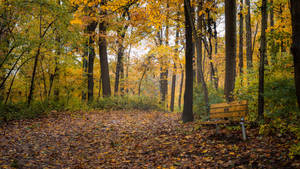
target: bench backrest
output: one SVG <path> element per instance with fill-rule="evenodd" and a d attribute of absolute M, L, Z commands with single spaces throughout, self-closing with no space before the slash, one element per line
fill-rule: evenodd
<path fill-rule="evenodd" d="M 213 104 L 210 106 L 210 119 L 222 119 L 227 118 L 235 120 L 239 120 L 243 117 L 245 117 L 248 111 L 248 105 L 247 100 L 242 100 L 244 101 L 236 101 L 227 103 L 223 103 Z"/>

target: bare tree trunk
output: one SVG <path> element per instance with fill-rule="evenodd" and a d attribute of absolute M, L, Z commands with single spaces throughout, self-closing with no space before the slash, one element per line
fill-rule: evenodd
<path fill-rule="evenodd" d="M 84 48 L 84 53 L 82 57 L 83 58 L 82 61 L 82 66 L 83 70 L 82 74 L 83 78 L 83 84 L 82 84 L 84 87 L 85 89 L 86 85 L 86 77 L 87 73 L 88 61 L 86 58 L 88 55 L 88 45 L 86 42 Z M 86 101 L 86 92 L 84 88 L 82 91 L 82 101 Z"/>
<path fill-rule="evenodd" d="M 172 78 L 171 94 L 171 98 L 170 109 L 173 113 L 174 110 L 174 102 L 175 96 L 176 82 L 176 63 L 174 63 L 174 68 Z"/>
<path fill-rule="evenodd" d="M 178 102 L 178 106 L 181 111 L 181 104 L 182 92 L 183 88 L 184 76 L 184 70 L 181 64 L 180 63 L 181 71 L 181 77 L 180 88 Z"/>
<path fill-rule="evenodd" d="M 176 69 L 177 69 L 176 63 L 178 59 L 178 53 L 177 55 L 178 51 L 179 37 L 179 29 L 180 25 L 179 24 L 180 14 L 181 13 L 177 12 L 177 20 L 179 21 L 177 21 L 175 37 L 175 45 L 176 47 L 174 52 L 175 54 L 175 58 L 173 59 L 174 65 L 173 70 L 172 81 L 171 94 L 171 98 L 170 109 L 173 113 L 174 109 L 175 96 L 176 82 L 176 71 L 177 73 Z"/>
<path fill-rule="evenodd" d="M 107 55 L 107 48 L 106 33 L 106 23 L 107 22 L 103 21 L 99 23 L 99 34 L 100 32 L 99 41 L 99 53 L 100 59 L 101 73 L 100 77 L 102 81 L 102 92 L 104 97 L 108 97 L 111 96 L 110 78 L 109 73 L 109 69 Z M 106 15 L 106 13 L 105 11 L 101 11 L 100 14 L 102 15 Z M 102 0 L 101 5 L 103 5 L 107 2 L 104 0 Z"/>
<path fill-rule="evenodd" d="M 39 54 L 40 56 L 40 51 L 41 43 L 39 46 L 36 54 L 35 57 L 34 65 L 32 75 L 30 89 L 28 99 L 28 105 L 30 105 L 33 97 L 34 88 L 34 84 L 36 72 L 38 62 Z"/>
<path fill-rule="evenodd" d="M 142 81 L 143 81 L 145 75 L 147 70 L 147 66 L 146 65 L 141 78 L 139 81 L 138 90 L 138 96 L 140 96 L 141 90 Z"/>
<path fill-rule="evenodd" d="M 267 20 L 267 0 L 262 0 L 262 5 L 261 9 L 262 15 L 261 37 L 260 58 L 259 77 L 259 84 L 258 103 L 258 116 L 259 120 L 263 120 L 264 118 L 264 67 L 266 56 L 266 38 Z"/>
<path fill-rule="evenodd" d="M 244 20 L 242 12 L 243 10 L 243 0 L 240 0 L 240 7 L 239 18 L 240 16 L 239 20 L 240 18 L 239 23 L 239 64 L 240 76 L 242 76 L 243 72 L 243 35 L 244 37 L 243 28 L 243 21 L 244 23 L 243 19 Z"/>
<path fill-rule="evenodd" d="M 120 82 L 120 76 L 121 78 L 121 82 L 123 85 L 124 75 L 124 56 L 124 49 L 125 51 L 123 44 L 124 39 L 126 34 L 127 28 L 128 30 L 128 25 L 124 26 L 126 27 L 120 29 L 118 32 L 118 34 L 120 38 L 118 42 L 119 45 L 118 50 L 117 65 L 116 70 L 114 94 L 116 96 L 118 95 Z M 121 84 L 121 91 L 123 94 L 124 90 L 124 86 L 123 88 Z"/>
<path fill-rule="evenodd" d="M 201 81 L 201 76 L 204 76 L 200 74 L 202 70 L 202 42 L 201 40 L 198 42 L 195 43 L 199 43 L 199 49 L 196 50 L 200 52 L 197 52 L 197 84 L 200 85 Z M 198 8 L 197 15 L 198 13 L 197 22 L 197 29 L 199 33 L 199 35 L 198 35 L 200 39 L 202 38 L 202 34 L 203 24 L 202 26 L 203 15 L 199 15 L 199 14 L 202 9 L 203 2 L 202 0 L 198 0 L 198 5 L 197 10 Z"/>
<path fill-rule="evenodd" d="M 192 14 L 190 12 L 191 9 L 190 0 L 184 0 L 184 4 L 185 22 L 185 27 L 186 47 L 185 53 L 186 63 L 186 76 L 185 83 L 184 104 L 182 115 L 182 121 L 185 122 L 193 121 L 194 120 L 193 111 L 193 62 L 192 58 L 193 52 L 192 44 L 191 44 L 193 39 L 192 36 L 192 24 L 191 26 L 192 21 L 192 17 L 188 15 Z"/>
<path fill-rule="evenodd" d="M 292 24 L 292 39 L 293 41 L 291 49 L 293 55 L 294 65 L 295 81 L 296 93 L 298 104 L 299 109 L 300 107 L 300 23 L 300 1 L 298 0 L 290 0 L 291 6 Z"/>
<path fill-rule="evenodd" d="M 88 102 L 92 102 L 93 101 L 94 91 L 94 78 L 93 74 L 94 70 L 95 50 L 94 45 L 94 36 L 95 30 L 97 26 L 97 22 L 93 22 L 88 25 L 87 30 L 89 35 L 89 39 L 88 48 L 89 49 L 88 54 Z"/>
<path fill-rule="evenodd" d="M 250 4 L 250 0 L 244 0 L 246 1 L 247 9 L 247 14 L 245 19 L 246 27 L 246 49 L 247 63 L 247 67 L 248 71 L 253 68 L 252 59 L 252 40 L 251 23 L 251 16 L 250 9 L 251 5 Z"/>
<path fill-rule="evenodd" d="M 226 99 L 228 102 L 233 101 L 233 92 L 235 83 L 236 67 L 236 0 L 225 0 L 225 45 L 226 55 L 225 76 L 225 83 L 224 92 Z"/>
<path fill-rule="evenodd" d="M 276 56 L 278 52 L 278 48 L 275 42 L 275 39 L 271 39 L 271 63 L 274 64 L 276 60 Z M 270 0 L 270 27 L 272 27 L 274 26 L 274 7 L 273 0 Z M 275 29 L 271 28 L 271 33 L 275 32 L 274 31 L 274 30 Z"/>

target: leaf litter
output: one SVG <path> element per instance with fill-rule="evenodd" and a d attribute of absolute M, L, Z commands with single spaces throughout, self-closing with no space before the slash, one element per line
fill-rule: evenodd
<path fill-rule="evenodd" d="M 215 134 L 215 127 L 200 126 L 195 122 L 182 124 L 180 120 L 180 113 L 149 112 L 137 111 L 99 111 L 86 113 L 82 112 L 72 113 L 64 113 L 51 117 L 39 119 L 16 121 L 0 127 L 0 168 L 275 168 L 295 168 L 300 167 L 299 156 L 291 160 L 288 156 L 288 148 L 290 138 L 278 138 L 274 136 L 259 136 L 257 129 L 247 129 L 248 138 L 247 142 L 242 140 L 240 131 L 230 131 L 226 129 L 221 130 L 220 134 Z"/>

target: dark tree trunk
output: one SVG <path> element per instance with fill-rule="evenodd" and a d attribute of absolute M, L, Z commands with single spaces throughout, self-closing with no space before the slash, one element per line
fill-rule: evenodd
<path fill-rule="evenodd" d="M 193 121 L 194 120 L 193 111 L 193 59 L 192 61 L 193 53 L 192 40 L 192 27 L 191 23 L 192 21 L 190 16 L 189 18 L 189 12 L 191 9 L 190 0 L 185 0 L 184 3 L 185 23 L 186 51 L 185 49 L 186 67 L 185 65 L 186 73 L 185 86 L 184 101 L 184 105 L 182 115 L 182 121 L 185 122 Z"/>
<path fill-rule="evenodd" d="M 181 72 L 181 77 L 180 88 L 179 92 L 178 105 L 178 106 L 181 111 L 181 104 L 182 92 L 183 88 L 184 76 L 184 70 L 181 64 L 180 65 L 182 71 Z"/>
<path fill-rule="evenodd" d="M 118 42 L 119 48 L 118 46 L 117 62 L 116 71 L 115 82 L 114 95 L 117 96 L 119 91 L 120 81 L 121 78 L 121 82 L 123 85 L 124 75 L 124 49 L 125 51 L 123 44 L 124 39 L 126 34 L 127 28 L 128 30 L 128 25 L 124 26 L 126 27 L 120 29 L 118 32 L 118 34 L 120 38 Z M 123 88 L 121 84 L 121 88 L 123 94 L 124 91 L 124 86 Z"/>
<path fill-rule="evenodd" d="M 247 14 L 245 19 L 246 27 L 246 51 L 247 63 L 247 67 L 248 71 L 253 68 L 252 59 L 252 40 L 251 23 L 251 19 L 250 6 L 251 8 L 250 4 L 250 0 L 244 0 L 246 1 L 247 9 Z"/>
<path fill-rule="evenodd" d="M 85 84 L 86 80 L 87 72 L 88 62 L 87 58 L 88 54 L 88 44 L 86 41 L 84 48 L 84 53 L 82 57 L 83 59 L 82 64 L 83 64 L 82 66 L 83 70 L 82 74 L 83 78 L 83 83 L 84 89 L 82 91 L 82 101 L 86 101 L 86 94 L 87 94 L 85 89 L 86 87 L 86 82 Z"/>
<path fill-rule="evenodd" d="M 174 63 L 174 68 L 172 78 L 171 94 L 171 98 L 170 109 L 173 113 L 174 110 L 174 102 L 175 96 L 176 82 L 176 63 Z"/>
<path fill-rule="evenodd" d="M 240 76 L 242 76 L 243 72 L 243 35 L 244 37 L 243 24 L 244 20 L 242 12 L 243 10 L 243 0 L 240 0 L 240 7 L 239 20 L 240 18 L 239 23 L 239 68 Z"/>
<path fill-rule="evenodd" d="M 58 60 L 61 54 L 60 39 L 61 38 L 57 37 L 56 40 L 58 44 L 58 46 L 56 50 L 55 63 L 54 73 L 52 73 L 50 74 L 49 83 L 50 83 L 49 85 L 48 98 L 49 98 L 51 94 L 52 88 L 55 78 L 57 78 L 57 80 L 55 81 L 59 82 L 59 62 Z M 57 86 L 54 91 L 55 99 L 57 102 L 59 98 L 59 89 L 58 84 L 55 85 Z"/>
<path fill-rule="evenodd" d="M 109 69 L 107 55 L 107 48 L 106 33 L 106 23 L 107 22 L 103 21 L 99 23 L 99 33 L 100 33 L 98 45 L 99 45 L 99 51 L 100 61 L 101 73 L 100 77 L 102 81 L 102 92 L 104 97 L 108 97 L 111 96 L 111 89 L 110 82 Z M 104 11 L 101 12 L 102 15 L 106 15 L 106 12 Z M 101 5 L 106 4 L 104 3 L 106 2 L 102 1 Z"/>
<path fill-rule="evenodd" d="M 300 108 L 300 23 L 300 1 L 298 0 L 290 0 L 291 4 L 292 23 L 292 39 L 293 41 L 291 49 L 293 55 L 294 61 L 295 83 L 297 99 L 298 103 L 298 107 Z"/>
<path fill-rule="evenodd" d="M 271 39 L 271 52 L 270 50 L 271 56 L 271 63 L 274 64 L 276 60 L 276 56 L 278 52 L 278 45 L 276 45 L 275 40 L 276 39 Z M 272 27 L 274 26 L 274 7 L 273 0 L 270 0 L 270 27 Z M 274 30 L 275 29 L 271 28 L 271 33 L 275 32 L 274 31 Z"/>
<path fill-rule="evenodd" d="M 199 43 L 199 49 L 197 49 L 197 51 L 199 50 L 199 52 L 197 52 L 197 83 L 199 86 L 201 82 L 201 78 L 202 74 L 201 76 L 202 66 L 202 40 L 200 40 L 198 42 L 195 43 Z M 202 26 L 203 15 L 199 15 L 199 13 L 202 9 L 203 2 L 201 1 L 203 0 L 198 0 L 198 8 L 197 15 L 198 13 L 197 22 L 197 26 L 198 32 L 200 32 L 198 36 L 199 36 L 200 39 L 202 38 L 202 30 L 203 24 Z"/>
<path fill-rule="evenodd" d="M 228 102 L 233 101 L 233 92 L 235 83 L 236 65 L 236 0 L 225 0 L 225 44 L 226 56 L 225 75 L 225 79 L 224 92 L 226 99 Z"/>
<path fill-rule="evenodd" d="M 262 0 L 262 8 L 261 6 L 262 19 L 261 24 L 262 22 L 261 31 L 261 36 L 260 57 L 259 77 L 259 81 L 258 106 L 258 116 L 259 120 L 263 120 L 264 118 L 264 67 L 266 56 L 266 38 L 267 20 L 267 0 Z"/>
<path fill-rule="evenodd" d="M 173 60 L 174 63 L 172 79 L 171 96 L 170 110 L 173 112 L 174 110 L 175 95 L 176 83 L 176 71 L 177 73 L 176 68 L 177 70 L 176 62 L 178 58 L 178 46 L 177 48 L 179 41 L 179 28 L 180 24 L 179 26 L 180 13 L 178 11 L 177 13 L 177 19 L 178 21 L 176 26 L 176 30 L 175 37 L 176 37 L 175 41 L 175 45 L 176 47 L 174 52 L 175 54 L 175 58 Z"/>
<path fill-rule="evenodd" d="M 141 92 L 141 88 L 142 82 L 146 73 L 147 69 L 147 66 L 145 66 L 142 76 L 139 82 L 138 89 L 138 96 L 140 96 Z"/>
<path fill-rule="evenodd" d="M 93 101 L 94 89 L 94 76 L 93 78 L 94 66 L 95 53 L 94 42 L 94 35 L 97 24 L 97 22 L 93 22 L 88 25 L 87 29 L 89 36 L 89 41 L 88 50 L 89 48 L 88 55 L 88 102 L 92 102 Z"/>
<path fill-rule="evenodd" d="M 119 89 L 120 73 L 123 66 L 122 61 L 123 63 L 123 54 L 122 50 L 123 52 L 122 46 L 120 43 L 119 45 L 117 57 L 117 63 L 116 68 L 115 79 L 114 94 L 116 96 L 118 95 Z"/>
<path fill-rule="evenodd" d="M 30 89 L 27 102 L 28 104 L 29 105 L 30 105 L 33 97 L 34 87 L 35 78 L 37 66 L 40 53 L 40 51 L 41 43 L 38 48 L 37 52 L 35 56 L 34 66 L 33 69 L 31 81 Z"/>

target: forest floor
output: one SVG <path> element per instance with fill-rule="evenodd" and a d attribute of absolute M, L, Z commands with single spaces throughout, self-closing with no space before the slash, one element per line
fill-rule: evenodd
<path fill-rule="evenodd" d="M 234 130 L 222 129 L 220 134 L 216 135 L 214 127 L 199 127 L 197 122 L 181 124 L 179 113 L 145 112 L 141 111 L 100 111 L 87 113 L 80 112 L 74 113 L 62 113 L 45 118 L 29 120 L 16 121 L 0 127 L 0 168 L 295 168 L 300 167 L 300 161 L 298 156 L 292 160 L 288 156 L 288 146 L 290 139 L 287 137 L 269 136 L 260 136 L 257 129 L 247 129 L 248 138 L 247 142 L 242 140 L 240 130 Z"/>

